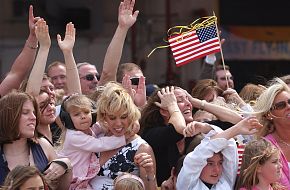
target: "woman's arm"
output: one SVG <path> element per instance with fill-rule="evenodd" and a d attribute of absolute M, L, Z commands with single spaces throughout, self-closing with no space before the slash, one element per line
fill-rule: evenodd
<path fill-rule="evenodd" d="M 167 88 L 162 88 L 159 92 L 158 90 L 158 95 L 161 100 L 161 103 L 155 102 L 155 103 L 159 108 L 160 106 L 160 112 L 163 116 L 168 117 L 169 117 L 168 123 L 171 123 L 179 134 L 183 134 L 183 130 L 185 129 L 186 125 L 184 117 L 181 112 L 177 104 L 177 102 L 176 98 L 174 94 L 174 87 L 165 87 Z"/>
<path fill-rule="evenodd" d="M 232 123 L 235 124 L 242 120 L 242 116 L 240 115 L 236 112 L 230 109 L 226 108 L 225 107 L 209 103 L 204 100 L 200 100 L 196 98 L 194 98 L 186 91 L 185 91 L 188 97 L 190 102 L 192 103 L 193 107 L 204 110 L 213 114 L 222 121 L 227 121 Z"/>
<path fill-rule="evenodd" d="M 34 62 L 35 57 L 37 50 L 37 45 L 38 43 L 35 32 L 35 23 L 41 18 L 37 17 L 34 17 L 33 13 L 33 9 L 32 4 L 29 8 L 29 25 L 30 33 L 28 38 L 23 49 L 19 55 L 14 62 L 8 74 L 2 82 L 1 81 L 0 88 L 0 95 L 3 96 L 9 92 L 13 89 L 18 89 L 21 83 L 25 78 L 28 74 Z"/>
<path fill-rule="evenodd" d="M 72 179 L 72 167 L 69 159 L 65 158 L 57 158 L 57 156 L 55 151 L 51 144 L 45 139 L 41 137 L 38 141 L 42 148 L 47 158 L 50 163 L 48 168 L 44 173 L 48 183 L 55 189 L 61 190 L 65 189 L 69 189 L 70 184 Z M 59 162 L 61 162 L 64 164 L 59 164 Z"/>
<path fill-rule="evenodd" d="M 115 81 L 116 79 L 116 75 L 119 63 L 121 58 L 123 47 L 127 33 L 129 29 L 136 21 L 139 11 L 137 11 L 133 12 L 135 1 L 136 0 L 131 0 L 133 1 L 124 1 L 120 3 L 119 10 L 118 22 L 119 24 L 114 35 L 110 44 L 107 50 L 104 61 L 102 72 L 100 80 L 98 84 L 103 86 L 106 82 L 111 81 Z"/>
<path fill-rule="evenodd" d="M 40 45 L 40 46 L 35 62 L 31 72 L 27 83 L 26 92 L 34 96 L 40 95 L 39 94 L 40 90 L 43 76 L 45 70 L 45 66 L 46 64 L 50 46 L 51 45 L 51 41 L 50 39 L 48 26 L 44 20 L 40 19 L 36 24 L 35 32 Z"/>
<path fill-rule="evenodd" d="M 58 44 L 63 53 L 65 61 L 67 82 L 68 94 L 77 93 L 81 94 L 81 88 L 79 76 L 75 60 L 73 54 L 73 49 L 75 41 L 75 34 L 76 30 L 73 24 L 71 22 L 66 25 L 66 31 L 64 40 L 61 40 L 61 37 L 58 33 L 57 38 Z"/>
<path fill-rule="evenodd" d="M 146 190 L 155 190 L 157 189 L 156 172 L 156 163 L 154 153 L 152 149 L 149 144 L 142 144 L 138 149 L 134 158 L 135 163 L 139 166 L 140 172 L 140 178 L 143 180 L 145 187 Z"/>

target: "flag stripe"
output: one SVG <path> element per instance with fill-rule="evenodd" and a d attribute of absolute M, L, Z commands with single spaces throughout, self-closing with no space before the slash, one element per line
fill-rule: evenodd
<path fill-rule="evenodd" d="M 196 52 L 204 48 L 207 48 L 211 46 L 219 46 L 219 42 L 218 39 L 214 39 L 212 40 L 207 42 L 203 44 L 195 44 L 197 45 L 190 44 L 186 47 L 182 49 L 177 51 L 173 51 L 173 55 L 177 58 L 179 58 L 179 54 L 189 52 L 187 51 Z"/>
<path fill-rule="evenodd" d="M 206 50 L 202 52 L 198 53 L 186 58 L 179 61 L 176 61 L 176 64 L 180 64 L 180 63 L 188 60 L 191 61 L 191 60 L 199 58 L 209 54 L 212 54 L 214 52 L 219 52 L 220 50 L 220 48 L 218 47 L 216 47 L 209 50 Z"/>

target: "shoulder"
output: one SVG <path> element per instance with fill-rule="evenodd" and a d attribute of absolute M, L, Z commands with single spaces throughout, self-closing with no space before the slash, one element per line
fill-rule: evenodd
<path fill-rule="evenodd" d="M 52 145 L 44 138 L 38 138 L 37 141 L 40 145 L 49 161 L 50 161 L 56 158 L 57 157 L 54 149 Z"/>
<path fill-rule="evenodd" d="M 154 154 L 153 151 L 152 147 L 147 143 L 146 144 L 146 140 L 144 144 L 143 142 L 139 147 L 137 151 L 137 155 L 139 153 L 144 153 L 142 152 L 147 153 L 151 155 Z"/>

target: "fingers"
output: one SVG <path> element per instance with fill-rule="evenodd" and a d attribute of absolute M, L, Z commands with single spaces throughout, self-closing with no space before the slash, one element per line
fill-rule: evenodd
<path fill-rule="evenodd" d="M 61 38 L 60 34 L 57 34 L 57 40 L 59 44 L 62 40 L 61 39 Z"/>
<path fill-rule="evenodd" d="M 149 167 L 153 166 L 153 161 L 151 155 L 150 155 L 146 153 L 141 153 L 136 155 L 135 154 L 134 161 L 135 163 L 140 166 L 146 168 L 144 167 Z"/>
<path fill-rule="evenodd" d="M 34 6 L 30 5 L 29 10 L 29 21 L 33 22 L 34 20 L 33 7 Z"/>

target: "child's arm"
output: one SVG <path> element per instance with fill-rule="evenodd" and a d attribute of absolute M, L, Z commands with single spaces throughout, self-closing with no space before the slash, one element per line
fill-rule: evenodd
<path fill-rule="evenodd" d="M 70 146 L 86 151 L 93 152 L 101 152 L 110 150 L 118 148 L 126 144 L 125 137 L 126 136 L 117 137 L 113 136 L 107 137 L 102 137 L 96 138 L 79 131 L 75 131 L 74 133 L 69 133 L 71 134 L 67 135 L 65 141 L 69 141 Z"/>

